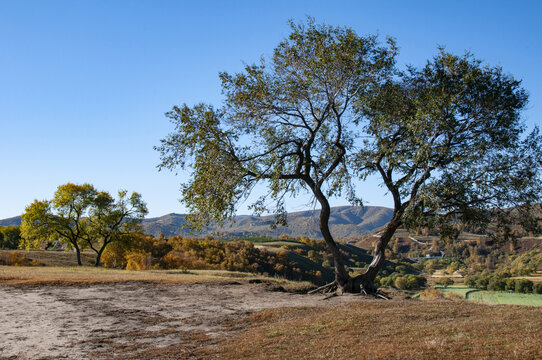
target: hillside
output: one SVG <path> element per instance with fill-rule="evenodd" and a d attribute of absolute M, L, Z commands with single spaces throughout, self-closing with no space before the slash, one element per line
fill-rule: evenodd
<path fill-rule="evenodd" d="M 15 216 L 17 217 L 13 217 L 5 219 L 0 220 L 0 226 L 17 226 L 21 224 L 21 216 Z"/>
<path fill-rule="evenodd" d="M 227 223 L 221 228 L 212 227 L 199 235 L 211 234 L 218 237 L 233 237 L 262 236 L 277 237 L 283 234 L 293 237 L 305 236 L 311 238 L 321 238 L 318 223 L 319 210 L 308 210 L 298 212 L 288 213 L 288 226 L 272 229 L 270 225 L 273 221 L 273 216 L 264 216 L 260 217 L 247 215 L 239 215 L 232 221 Z M 369 206 L 365 207 L 344 206 L 332 208 L 329 224 L 332 234 L 338 239 L 360 236 L 371 232 L 385 225 L 391 217 L 392 212 L 390 208 Z M 156 236 L 161 233 L 167 236 L 174 235 L 190 235 L 189 230 L 181 227 L 185 224 L 185 215 L 172 213 L 161 217 L 145 219 L 143 223 L 146 233 Z"/>
<path fill-rule="evenodd" d="M 283 234 L 293 237 L 305 236 L 311 238 L 322 238 L 318 224 L 319 210 L 309 210 L 297 212 L 288 213 L 288 226 L 272 229 L 270 225 L 273 221 L 273 216 L 264 216 L 260 217 L 248 215 L 239 215 L 232 221 L 227 223 L 221 228 L 212 227 L 201 233 L 191 235 L 206 235 L 211 234 L 217 237 L 233 237 L 262 236 L 277 237 Z M 385 225 L 391 217 L 392 210 L 384 207 L 368 206 L 364 207 L 343 206 L 332 208 L 329 222 L 332 234 L 338 239 L 357 237 L 367 234 Z M 157 236 L 161 233 L 167 236 L 176 235 L 191 236 L 189 229 L 183 227 L 186 215 L 182 214 L 171 213 L 160 217 L 144 219 L 143 224 L 146 234 Z M 0 226 L 21 225 L 21 216 L 0 220 Z"/>

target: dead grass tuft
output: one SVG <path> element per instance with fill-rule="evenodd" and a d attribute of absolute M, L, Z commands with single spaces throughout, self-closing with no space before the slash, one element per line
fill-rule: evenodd
<path fill-rule="evenodd" d="M 420 299 L 423 300 L 430 300 L 441 299 L 445 298 L 445 296 L 442 290 L 440 290 L 432 288 L 426 288 L 425 290 L 420 293 Z"/>

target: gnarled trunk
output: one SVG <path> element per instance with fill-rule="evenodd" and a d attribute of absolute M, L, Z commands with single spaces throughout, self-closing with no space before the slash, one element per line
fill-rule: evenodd
<path fill-rule="evenodd" d="M 315 188 L 314 191 L 315 195 L 321 206 L 321 210 L 319 220 L 319 227 L 327 246 L 333 257 L 334 262 L 335 282 L 341 287 L 345 286 L 349 283 L 351 279 L 346 270 L 339 247 L 333 238 L 329 229 L 330 207 L 329 203 L 324 194 L 320 190 L 319 188 Z"/>
<path fill-rule="evenodd" d="M 369 293 L 377 290 L 373 283 L 375 279 L 385 262 L 385 249 L 395 233 L 401 224 L 401 214 L 395 213 L 375 245 L 373 260 L 366 270 L 364 274 L 360 275 L 353 279 L 353 286 L 358 292 L 362 290 Z"/>

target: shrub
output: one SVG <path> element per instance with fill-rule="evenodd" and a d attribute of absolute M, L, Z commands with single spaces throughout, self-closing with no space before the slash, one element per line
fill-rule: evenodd
<path fill-rule="evenodd" d="M 151 254 L 142 250 L 130 250 L 126 255 L 126 262 L 127 260 L 126 269 L 129 270 L 147 270 L 151 268 Z"/>
<path fill-rule="evenodd" d="M 538 294 L 542 294 L 542 283 L 533 283 L 533 293 Z"/>
<path fill-rule="evenodd" d="M 515 285 L 516 283 L 514 279 L 512 279 L 509 278 L 507 279 L 506 280 L 505 290 L 507 291 L 515 291 Z"/>
<path fill-rule="evenodd" d="M 403 290 L 407 289 L 407 283 L 405 278 L 400 276 L 396 278 L 394 282 L 394 287 L 398 289 Z"/>
<path fill-rule="evenodd" d="M 160 259 L 159 263 L 161 268 L 164 269 L 182 269 L 180 268 L 186 269 L 182 260 L 179 256 L 172 253 L 168 253 Z"/>
<path fill-rule="evenodd" d="M 487 289 L 491 291 L 502 291 L 506 290 L 507 280 L 507 279 L 497 276 L 495 276 L 490 278 L 489 283 L 488 281 Z"/>
<path fill-rule="evenodd" d="M 15 251 L 11 253 L 8 264 L 12 266 L 27 266 L 31 265 L 32 261 L 23 256 L 20 256 L 18 252 L 16 251 Z"/>
<path fill-rule="evenodd" d="M 21 239 L 20 234 L 20 226 L 8 226 L 4 227 L 0 227 L 0 248 L 7 249 L 17 249 Z"/>
<path fill-rule="evenodd" d="M 433 300 L 445 297 L 443 292 L 440 290 L 432 288 L 428 288 L 426 289 L 420 293 L 420 299 L 423 300 Z"/>
<path fill-rule="evenodd" d="M 409 274 L 405 277 L 407 289 L 418 289 L 424 287 L 426 284 L 426 278 L 422 276 Z"/>
<path fill-rule="evenodd" d="M 525 279 L 519 279 L 515 281 L 515 292 L 520 293 L 531 293 L 533 288 L 533 282 L 529 280 Z"/>
<path fill-rule="evenodd" d="M 476 283 L 477 277 L 475 276 L 471 276 L 473 277 L 469 277 L 465 278 L 465 285 L 469 287 L 474 288 L 476 287 Z"/>
<path fill-rule="evenodd" d="M 475 284 L 475 286 L 477 289 L 481 289 L 486 290 L 489 282 L 489 278 L 486 276 L 479 276 L 476 281 Z"/>
<path fill-rule="evenodd" d="M 454 284 L 454 280 L 448 277 L 441 277 L 436 283 L 446 288 L 447 287 Z"/>
<path fill-rule="evenodd" d="M 397 267 L 396 265 L 395 271 L 400 273 L 401 274 L 406 274 L 407 270 L 405 266 L 403 265 L 398 265 Z"/>
<path fill-rule="evenodd" d="M 106 248 L 102 254 L 101 258 L 101 262 L 102 266 L 109 268 L 125 268 L 127 263 L 126 256 L 126 251 L 123 246 L 119 243 L 113 242 Z"/>

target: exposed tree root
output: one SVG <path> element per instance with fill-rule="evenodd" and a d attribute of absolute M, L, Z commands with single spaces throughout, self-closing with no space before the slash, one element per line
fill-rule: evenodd
<path fill-rule="evenodd" d="M 350 292 L 354 293 L 358 293 L 365 296 L 373 296 L 371 297 L 387 300 L 391 300 L 391 298 L 386 294 L 379 289 L 369 288 L 364 287 L 360 285 L 359 292 L 350 291 L 346 291 L 342 287 L 338 285 L 337 280 L 330 283 L 313 290 L 309 291 L 308 294 L 314 294 L 318 293 L 327 295 L 324 300 Z"/>
<path fill-rule="evenodd" d="M 309 291 L 308 294 L 322 293 L 323 294 L 334 292 L 336 292 L 338 288 L 338 285 L 336 281 L 334 281 L 330 283 L 313 290 Z"/>

